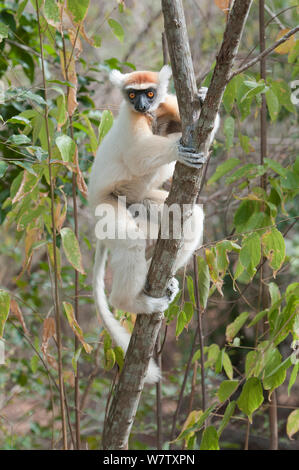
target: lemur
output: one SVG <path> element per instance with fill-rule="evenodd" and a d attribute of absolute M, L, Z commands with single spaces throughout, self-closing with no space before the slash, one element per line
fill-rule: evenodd
<path fill-rule="evenodd" d="M 168 84 L 171 73 L 170 66 L 164 66 L 159 72 L 141 71 L 124 74 L 114 69 L 110 75 L 110 81 L 122 91 L 123 97 L 118 116 L 99 147 L 92 168 L 89 183 L 89 204 L 97 216 L 96 208 L 107 207 L 115 210 L 108 211 L 105 221 L 115 226 L 116 236 L 98 236 L 95 259 L 93 279 L 93 287 L 96 305 L 103 324 L 115 342 L 126 351 L 130 336 L 114 317 L 108 306 L 104 288 L 104 279 L 107 251 L 111 252 L 111 266 L 113 278 L 109 301 L 112 306 L 127 312 L 150 314 L 154 312 L 164 312 L 175 297 L 179 289 L 178 282 L 174 277 L 169 280 L 166 293 L 162 298 L 151 297 L 144 292 L 148 266 L 145 255 L 146 241 L 141 228 L 128 205 L 137 203 L 163 205 L 168 193 L 161 189 L 162 184 L 172 176 L 176 160 L 190 167 L 198 168 L 202 167 L 203 153 L 196 153 L 194 149 L 185 147 L 171 137 L 171 132 L 179 130 L 180 124 L 179 112 L 176 97 L 167 93 Z M 204 215 L 201 207 L 195 206 L 191 217 L 193 226 L 192 234 L 187 243 L 183 244 L 176 260 L 175 271 L 186 264 L 195 249 L 199 247 L 202 239 Z M 159 380 L 161 371 L 151 359 L 145 382 L 153 383 Z M 218 115 L 210 140 L 212 142 L 219 125 Z M 205 99 L 206 89 L 200 89 L 200 98 Z M 156 124 L 158 135 L 153 134 L 153 119 Z M 117 233 L 126 234 L 120 237 Z"/>

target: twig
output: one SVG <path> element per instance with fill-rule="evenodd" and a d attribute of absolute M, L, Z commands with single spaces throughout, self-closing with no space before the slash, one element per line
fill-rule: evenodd
<path fill-rule="evenodd" d="M 77 368 L 75 378 L 75 395 L 74 399 L 75 403 L 75 416 L 76 438 L 76 447 L 79 451 L 81 447 L 80 426 L 80 405 L 79 372 L 79 359 L 77 362 Z M 72 197 L 73 205 L 74 227 L 74 231 L 77 241 L 79 237 L 78 222 L 77 195 L 77 185 L 75 172 L 72 173 Z M 75 268 L 74 273 L 75 277 L 74 282 L 74 314 L 77 322 L 79 323 L 79 273 Z M 68 64 L 67 63 L 66 47 L 64 35 L 62 35 L 64 62 L 64 71 L 66 80 L 68 81 L 68 69 L 72 59 L 72 55 L 77 41 L 80 26 L 78 26 L 76 34 Z M 74 136 L 72 116 L 68 114 L 70 126 L 70 134 L 73 141 L 74 141 Z M 80 345 L 77 335 L 74 338 L 75 353 L 76 353 Z M 67 86 L 67 103 L 69 100 L 69 89 Z"/>
<path fill-rule="evenodd" d="M 127 62 L 129 58 L 133 53 L 138 45 L 143 42 L 145 36 L 149 31 L 153 25 L 160 17 L 162 13 L 160 9 L 151 17 L 146 25 L 143 29 L 137 36 L 135 40 L 131 45 L 128 51 L 124 57 L 122 62 Z"/>
<path fill-rule="evenodd" d="M 195 284 L 195 296 L 197 316 L 199 341 L 201 356 L 200 354 L 201 374 L 201 379 L 202 401 L 202 410 L 205 411 L 206 407 L 206 393 L 205 380 L 204 357 L 204 338 L 202 322 L 202 315 L 205 313 L 201 311 L 200 303 L 199 290 L 198 282 L 199 284 L 198 273 L 198 268 L 197 259 L 196 255 L 193 255 L 194 282 Z"/>
<path fill-rule="evenodd" d="M 185 389 L 187 382 L 188 376 L 192 363 L 192 359 L 194 355 L 196 347 L 197 342 L 198 328 L 197 328 L 194 335 L 193 341 L 188 360 L 185 370 L 184 377 L 180 391 L 180 392 L 177 404 L 176 410 L 173 416 L 171 432 L 170 437 L 170 442 L 174 440 L 176 431 L 176 426 L 177 420 L 183 399 Z M 171 444 L 170 446 L 171 450 L 173 448 L 173 444 Z"/>
<path fill-rule="evenodd" d="M 157 449 L 162 451 L 163 445 L 163 428 L 162 423 L 163 423 L 162 400 L 162 385 L 161 380 L 156 384 L 156 410 L 157 432 Z M 161 329 L 158 335 L 156 346 L 156 360 L 159 367 L 162 372 L 162 354 L 160 353 L 161 349 Z"/>
<path fill-rule="evenodd" d="M 233 78 L 237 75 L 243 72 L 254 65 L 275 50 L 277 47 L 285 42 L 292 36 L 297 32 L 299 31 L 299 26 L 296 26 L 269 47 L 263 51 L 256 57 L 245 64 L 233 72 L 231 74 L 229 80 Z"/>
<path fill-rule="evenodd" d="M 267 107 L 265 94 L 262 94 L 261 100 L 260 121 L 260 165 L 264 165 L 264 160 L 267 156 Z M 275 406 L 269 408 L 270 434 L 271 450 L 278 450 L 278 437 L 277 414 L 277 410 Z M 269 266 L 265 259 L 262 267 L 261 265 L 260 276 L 260 287 L 261 305 L 263 310 L 267 309 L 269 305 L 268 287 L 264 284 L 264 277 L 268 276 Z M 259 0 L 259 32 L 260 52 L 264 53 L 266 48 L 265 37 L 265 0 Z M 260 63 L 260 76 L 265 82 L 267 77 L 266 68 L 266 56 L 262 56 Z M 265 192 L 267 187 L 267 175 L 265 174 L 261 176 L 260 186 Z M 266 332 L 266 323 L 263 321 L 263 331 Z M 273 394 L 274 400 L 274 406 L 276 403 L 276 396 L 274 390 Z M 266 207 L 262 207 L 262 211 L 264 211 Z"/>

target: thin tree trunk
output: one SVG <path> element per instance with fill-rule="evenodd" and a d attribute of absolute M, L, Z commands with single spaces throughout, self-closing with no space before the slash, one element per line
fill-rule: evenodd
<path fill-rule="evenodd" d="M 246 18 L 253 0 L 235 0 L 226 27 L 223 40 L 208 93 L 201 112 L 199 120 L 196 124 L 197 112 L 195 101 L 196 85 L 189 45 L 183 9 L 181 0 L 162 0 L 162 7 L 169 50 L 175 86 L 181 115 L 183 140 L 185 144 L 193 140 L 196 144 L 197 149 L 205 149 L 211 132 L 232 67 L 239 44 Z M 124 365 L 120 379 L 116 387 L 107 418 L 103 435 L 103 449 L 126 449 L 128 445 L 128 439 L 144 384 L 144 380 L 150 357 L 152 356 L 157 336 L 161 325 L 162 313 L 156 313 L 152 315 L 138 315 L 126 356 Z M 147 291 L 150 296 L 160 297 L 164 294 L 167 283 L 174 270 L 174 265 L 177 253 L 183 240 L 171 239 L 167 240 L 158 238 L 147 279 Z M 173 203 L 181 205 L 195 203 L 201 180 L 201 171 L 196 171 L 177 162 L 171 190 L 166 203 L 169 207 Z M 195 133 L 192 132 L 192 124 L 195 124 Z M 184 223 L 189 214 L 181 221 Z"/>

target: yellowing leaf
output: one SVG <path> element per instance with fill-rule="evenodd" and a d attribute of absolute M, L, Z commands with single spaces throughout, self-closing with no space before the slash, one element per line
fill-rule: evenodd
<path fill-rule="evenodd" d="M 279 54 L 288 54 L 292 48 L 295 44 L 295 36 L 293 35 L 286 41 L 276 48 L 275 51 L 276 52 Z M 276 40 L 279 40 L 281 38 L 291 30 L 287 28 L 286 29 L 282 29 L 278 34 L 276 38 Z"/>
<path fill-rule="evenodd" d="M 279 230 L 274 227 L 269 231 L 262 235 L 262 240 L 264 255 L 268 258 L 270 266 L 273 270 L 273 275 L 275 279 L 276 273 L 281 267 L 284 261 L 285 257 L 285 242 L 283 236 Z"/>
<path fill-rule="evenodd" d="M 55 321 L 53 317 L 49 317 L 44 320 L 43 326 L 42 341 L 41 350 L 43 354 L 47 359 L 48 360 L 48 354 L 47 352 L 49 340 L 55 335 L 56 328 L 55 327 Z"/>
<path fill-rule="evenodd" d="M 85 274 L 82 264 L 82 258 L 78 241 L 73 231 L 69 228 L 66 227 L 62 229 L 60 233 L 62 238 L 62 243 L 64 252 L 67 258 L 70 263 L 76 270 L 82 274 Z"/>
<path fill-rule="evenodd" d="M 56 247 L 56 265 L 58 278 L 61 280 L 61 261 L 60 252 L 58 247 Z M 49 260 L 50 258 L 51 265 L 54 271 L 55 262 L 54 264 L 54 254 L 53 245 L 52 243 L 48 243 L 47 245 Z"/>
<path fill-rule="evenodd" d="M 93 348 L 88 343 L 84 341 L 83 334 L 82 330 L 77 321 L 74 315 L 73 307 L 72 304 L 71 304 L 67 302 L 63 302 L 64 310 L 68 321 L 71 328 L 81 343 L 87 353 L 91 352 Z"/>
<path fill-rule="evenodd" d="M 287 433 L 290 439 L 292 439 L 292 436 L 299 431 L 299 409 L 292 411 L 288 417 L 287 424 Z"/>
<path fill-rule="evenodd" d="M 242 327 L 246 321 L 249 315 L 249 313 L 245 312 L 243 312 L 231 323 L 227 326 L 226 331 L 226 340 L 230 343 Z"/>
<path fill-rule="evenodd" d="M 28 194 L 33 191 L 36 186 L 37 185 L 39 180 L 38 179 L 35 175 L 30 174 L 28 171 L 24 170 L 24 171 L 21 183 L 17 192 L 14 197 L 12 201 L 13 204 L 19 201 L 25 197 Z"/>
<path fill-rule="evenodd" d="M 25 333 L 26 334 L 28 335 L 29 333 L 27 328 L 25 322 L 22 312 L 16 300 L 15 299 L 11 299 L 11 303 L 10 306 L 11 312 L 19 321 L 20 322 Z"/>
<path fill-rule="evenodd" d="M 81 23 L 84 19 L 87 13 L 89 5 L 89 0 L 67 0 L 67 10 L 71 15 L 72 19 L 75 24 Z"/>

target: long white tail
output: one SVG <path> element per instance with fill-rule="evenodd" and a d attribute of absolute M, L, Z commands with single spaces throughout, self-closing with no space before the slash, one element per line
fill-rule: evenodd
<path fill-rule="evenodd" d="M 107 299 L 106 299 L 104 282 L 105 268 L 107 256 L 107 248 L 99 241 L 97 241 L 93 278 L 93 289 L 95 300 L 99 315 L 105 327 L 116 344 L 122 348 L 126 352 L 130 340 L 130 336 L 129 334 L 114 317 L 108 306 Z M 161 377 L 159 368 L 151 358 L 149 365 L 145 381 L 148 383 L 156 383 Z"/>

